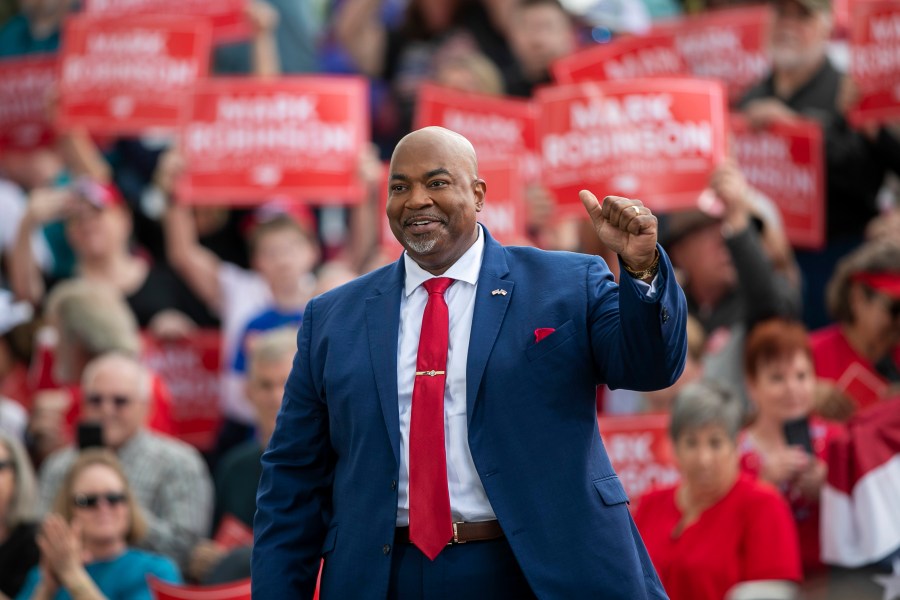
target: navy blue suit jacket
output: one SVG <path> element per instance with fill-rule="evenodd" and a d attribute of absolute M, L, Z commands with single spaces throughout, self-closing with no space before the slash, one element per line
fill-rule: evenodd
<path fill-rule="evenodd" d="M 466 375 L 469 446 L 473 460 L 497 518 L 533 591 L 541 598 L 597 598 L 631 600 L 666 597 L 626 507 L 627 497 L 609 461 L 599 435 L 595 410 L 595 388 L 598 383 L 646 391 L 669 386 L 681 374 L 686 353 L 686 303 L 662 248 L 656 300 L 647 299 L 628 275 L 618 287 L 605 263 L 599 257 L 498 245 L 485 230 L 486 239 L 483 262 L 477 285 Z M 312 300 L 307 306 L 298 340 L 298 350 L 272 440 L 262 459 L 252 570 L 255 599 L 311 597 L 321 557 L 325 559 L 321 588 L 323 598 L 384 598 L 387 592 L 397 508 L 399 469 L 399 416 L 397 384 L 398 327 L 405 272 L 403 259 Z M 536 345 L 535 328 L 554 327 L 555 331 Z"/>

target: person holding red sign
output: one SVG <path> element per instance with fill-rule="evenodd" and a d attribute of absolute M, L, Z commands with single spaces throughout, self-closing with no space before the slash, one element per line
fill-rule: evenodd
<path fill-rule="evenodd" d="M 657 243 L 657 219 L 640 201 L 610 196 L 601 203 L 587 190 L 579 195 L 600 239 L 618 255 L 624 274 L 618 286 L 601 258 L 500 245 L 476 219 L 485 202 L 487 183 L 479 177 L 475 150 L 465 137 L 440 127 L 428 127 L 406 135 L 392 154 L 387 212 L 392 232 L 406 250 L 399 260 L 307 303 L 295 361 L 274 433 L 265 453 L 254 524 L 253 595 L 258 598 L 312 597 L 322 556 L 321 598 L 395 598 L 460 596 L 469 598 L 600 597 L 611 599 L 666 598 L 626 507 L 628 497 L 611 466 L 597 429 L 595 399 L 597 383 L 646 391 L 670 386 L 682 372 L 686 353 L 686 303 L 664 251 Z"/>
<path fill-rule="evenodd" d="M 860 410 L 900 395 L 900 244 L 886 240 L 867 243 L 841 261 L 828 285 L 828 307 L 837 324 L 812 332 L 812 348 L 816 371 L 819 377 L 832 382 L 853 401 L 856 409 Z"/>
<path fill-rule="evenodd" d="M 853 129 L 846 119 L 846 110 L 852 87 L 847 77 L 836 69 L 826 54 L 832 28 L 831 0 L 774 0 L 772 4 L 774 15 L 771 42 L 772 66 L 770 75 L 747 92 L 741 102 L 741 109 L 755 127 L 764 127 L 773 122 L 791 121 L 799 117 L 810 117 L 822 125 L 825 148 L 826 172 L 826 247 L 820 251 L 799 251 L 797 257 L 805 277 L 804 309 L 807 325 L 813 329 L 828 322 L 823 302 L 824 286 L 838 259 L 860 243 L 867 223 L 879 213 L 876 198 L 888 170 L 900 174 L 900 142 L 887 128 L 871 127 L 861 133 Z"/>
<path fill-rule="evenodd" d="M 671 600 L 716 600 L 744 598 L 790 599 L 802 576 L 797 536 L 787 504 L 774 488 L 740 473 L 736 441 L 743 413 L 741 402 L 731 390 L 715 382 L 697 382 L 685 387 L 676 398 L 669 429 L 682 481 L 675 485 L 649 492 L 640 500 L 634 518 Z"/>

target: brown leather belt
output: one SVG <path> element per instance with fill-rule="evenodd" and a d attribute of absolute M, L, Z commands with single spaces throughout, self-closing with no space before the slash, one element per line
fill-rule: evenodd
<path fill-rule="evenodd" d="M 463 544 L 469 542 L 494 540 L 503 537 L 504 534 L 497 520 L 474 522 L 457 522 L 452 524 L 453 528 L 453 535 L 452 539 L 448 541 L 448 545 Z M 395 530 L 395 543 L 410 543 L 409 532 L 409 527 L 397 527 Z"/>

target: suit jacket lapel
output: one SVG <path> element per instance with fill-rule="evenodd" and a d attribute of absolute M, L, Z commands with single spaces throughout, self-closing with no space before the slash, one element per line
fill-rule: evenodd
<path fill-rule="evenodd" d="M 467 417 L 469 424 L 473 416 L 478 390 L 489 358 L 494 346 L 506 312 L 513 295 L 514 282 L 503 278 L 509 273 L 504 250 L 501 245 L 491 237 L 486 228 L 482 227 L 485 234 L 485 247 L 482 266 L 478 281 L 468 355 L 466 379 Z M 496 290 L 501 290 L 507 293 L 492 293 Z"/>
<path fill-rule="evenodd" d="M 405 272 L 402 258 L 394 265 L 380 285 L 376 286 L 375 295 L 366 299 L 366 318 L 370 356 L 384 419 L 397 465 L 400 460 L 400 443 L 397 374 L 397 348 L 399 327 L 401 290 Z"/>

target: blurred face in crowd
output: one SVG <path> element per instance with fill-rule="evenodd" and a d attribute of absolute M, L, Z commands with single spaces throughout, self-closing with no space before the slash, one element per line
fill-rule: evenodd
<path fill-rule="evenodd" d="M 569 17 L 558 7 L 548 4 L 543 4 L 516 10 L 511 31 L 511 43 L 513 51 L 526 76 L 533 81 L 539 80 L 547 74 L 550 64 L 554 61 L 573 52 L 576 46 L 574 31 Z"/>
<path fill-rule="evenodd" d="M 747 384 L 750 396 L 756 405 L 760 416 L 782 422 L 805 417 L 810 413 L 813 407 L 815 387 L 815 378 L 813 365 L 810 357 L 805 351 L 799 350 L 792 354 L 774 358 L 760 363 L 757 368 L 755 377 L 748 377 Z"/>
<path fill-rule="evenodd" d="M 413 0 L 412 7 L 420 13 L 426 27 L 429 32 L 436 33 L 441 32 L 451 27 L 459 3 L 458 0 Z"/>
<path fill-rule="evenodd" d="M 82 420 L 92 422 L 98 422 L 102 425 L 104 445 L 113 449 L 118 449 L 135 435 L 145 424 L 148 412 L 149 391 L 146 387 L 145 373 L 141 367 L 127 358 L 114 356 L 100 359 L 101 363 L 91 369 L 83 384 L 83 399 Z"/>
<path fill-rule="evenodd" d="M 16 475 L 11 453 L 4 442 L 0 442 L 0 523 L 4 523 L 11 507 L 11 503 L 14 495 L 16 484 Z"/>
<path fill-rule="evenodd" d="M 285 386 L 292 367 L 293 359 L 292 354 L 286 354 L 278 361 L 267 361 L 259 360 L 251 362 L 246 387 L 247 396 L 257 411 L 257 421 L 263 429 L 270 432 L 274 429 L 277 415 L 281 405 Z"/>
<path fill-rule="evenodd" d="M 720 296 L 729 291 L 737 284 L 737 274 L 731 257 L 722 237 L 720 225 L 716 223 L 711 223 L 687 235 L 670 248 L 673 263 L 688 277 L 686 282 L 693 295 L 702 290 L 710 296 Z"/>
<path fill-rule="evenodd" d="M 771 49 L 773 64 L 776 70 L 793 70 L 813 67 L 823 59 L 831 29 L 830 17 L 822 12 L 810 10 L 795 0 L 779 0 L 773 4 L 775 14 L 771 35 Z"/>
<path fill-rule="evenodd" d="M 300 280 L 313 269 L 318 256 L 317 251 L 302 233 L 294 228 L 285 227 L 269 231 L 259 237 L 252 253 L 252 266 L 273 289 L 288 287 L 293 290 Z"/>
<path fill-rule="evenodd" d="M 474 150 L 464 137 L 444 129 L 435 127 L 420 130 L 407 135 L 397 146 L 391 159 L 389 191 L 386 211 L 392 231 L 414 261 L 424 269 L 434 274 L 444 273 L 477 239 L 476 214 L 482 210 L 486 188 L 485 182 L 477 177 L 477 163 Z"/>
<path fill-rule="evenodd" d="M 126 252 L 131 229 L 131 222 L 125 206 L 108 206 L 99 208 L 84 200 L 78 200 L 76 208 L 66 221 L 66 237 L 79 260 L 89 261 L 106 259 L 118 252 Z"/>
<path fill-rule="evenodd" d="M 130 525 L 130 513 L 125 490 L 125 483 L 114 470 L 103 464 L 91 464 L 83 469 L 72 483 L 73 518 L 78 520 L 82 528 L 82 534 L 86 543 L 96 545 L 120 542 L 126 538 Z"/>
<path fill-rule="evenodd" d="M 884 356 L 895 346 L 900 342 L 900 299 L 878 291 L 873 290 L 862 284 L 853 284 L 850 290 L 850 307 L 853 318 L 853 322 L 849 325 L 857 338 L 866 346 L 865 351 L 869 356 Z"/>
<path fill-rule="evenodd" d="M 695 494 L 703 494 L 716 495 L 729 487 L 737 474 L 738 458 L 736 444 L 731 440 L 724 426 L 717 424 L 709 424 L 685 430 L 680 434 L 674 445 L 675 456 L 682 478 Z"/>

